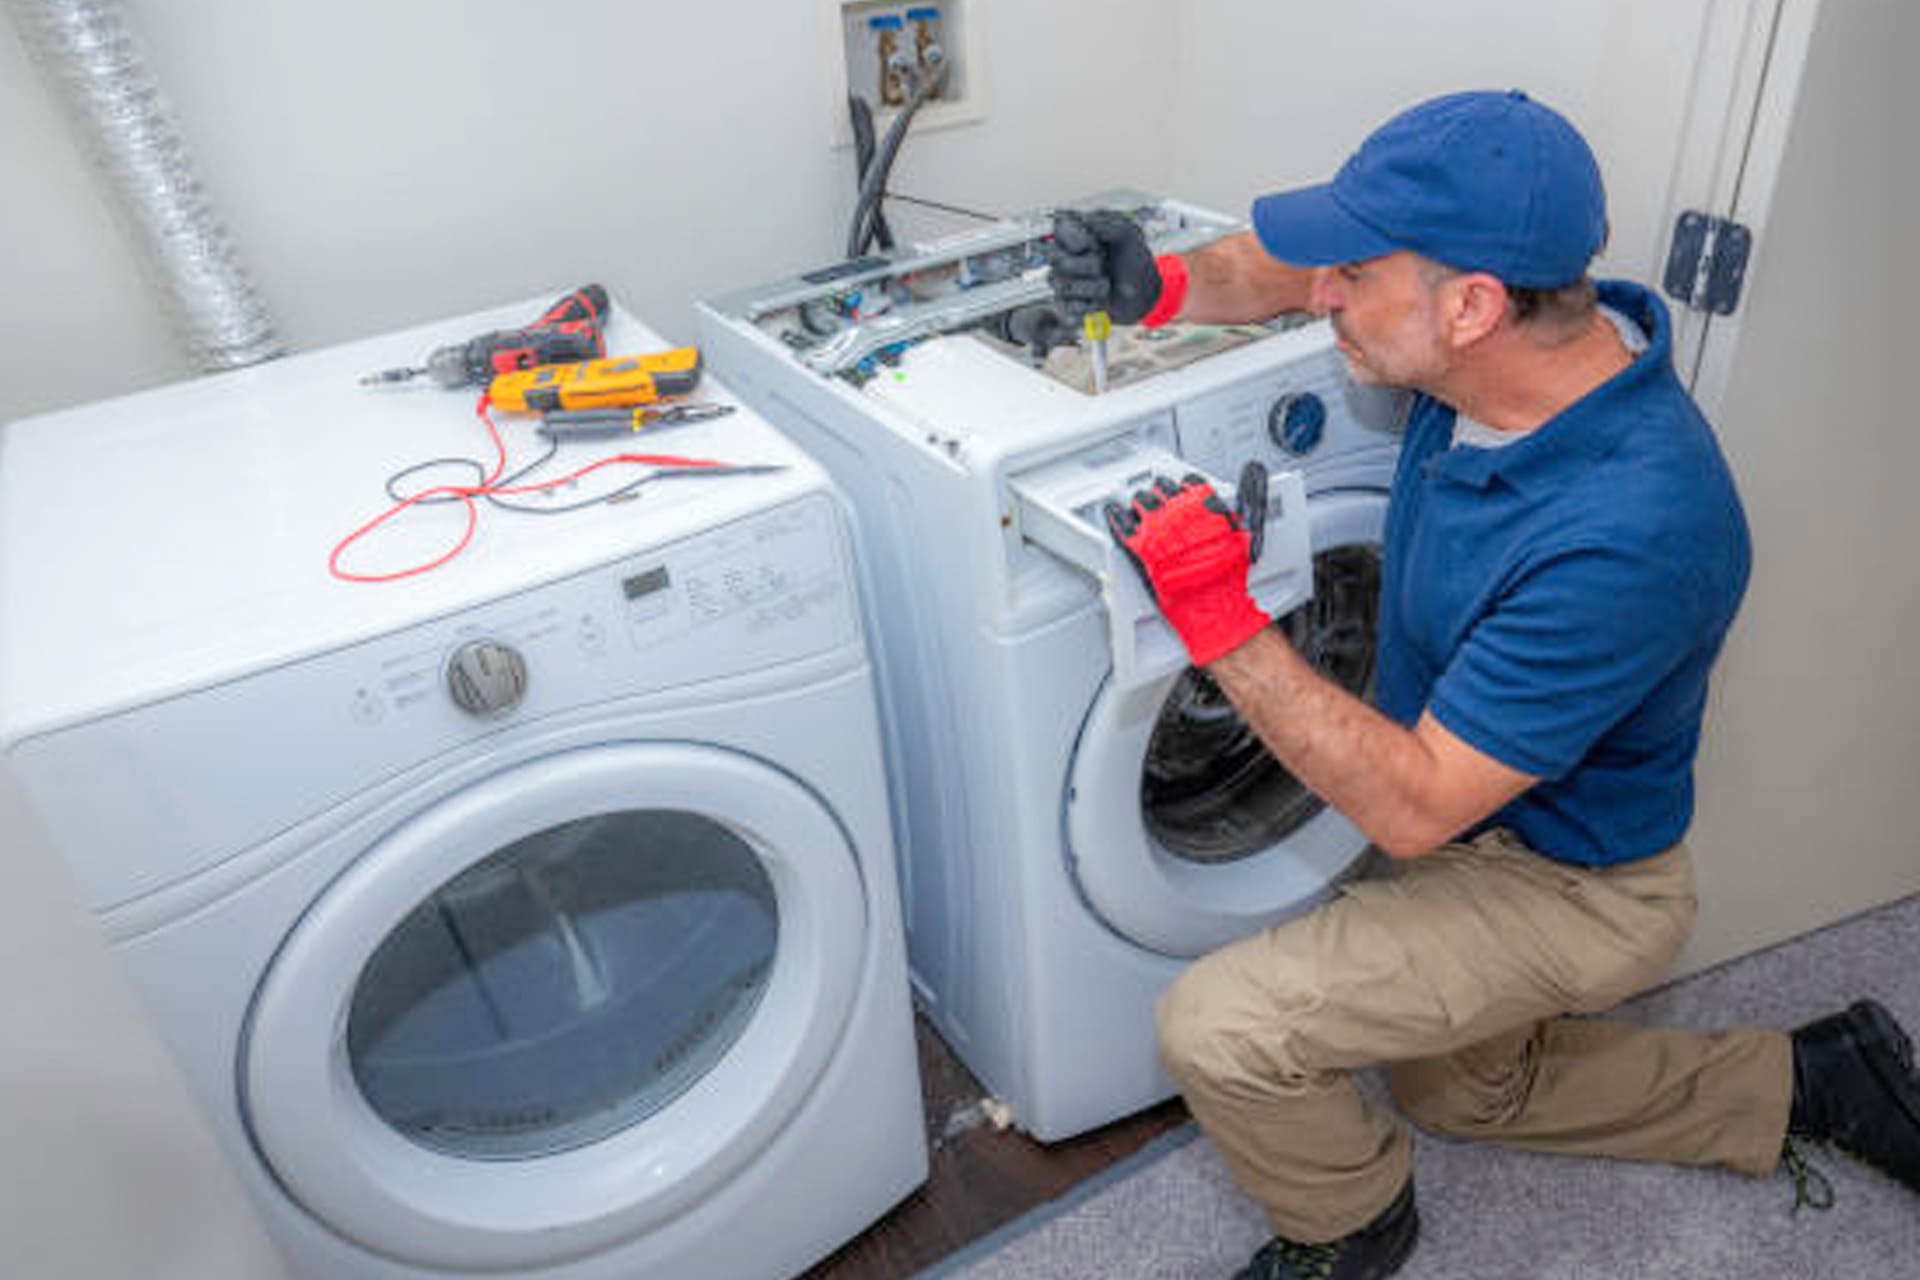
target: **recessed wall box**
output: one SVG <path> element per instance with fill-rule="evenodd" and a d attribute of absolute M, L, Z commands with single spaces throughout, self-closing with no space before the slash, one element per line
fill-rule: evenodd
<path fill-rule="evenodd" d="M 915 115 L 913 129 L 936 129 L 983 119 L 987 109 L 981 53 L 980 9 L 985 0 L 941 0 L 937 3 L 915 3 L 910 0 L 822 0 L 824 48 L 833 72 L 829 138 L 836 148 L 853 145 L 847 97 L 858 93 L 873 109 L 875 132 L 883 136 L 902 108 L 917 76 L 930 74 L 930 59 L 946 62 L 946 79 Z"/>

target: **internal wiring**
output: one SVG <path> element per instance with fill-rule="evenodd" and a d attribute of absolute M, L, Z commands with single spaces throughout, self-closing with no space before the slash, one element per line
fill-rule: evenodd
<path fill-rule="evenodd" d="M 886 199 L 930 208 L 990 223 L 996 223 L 1003 220 L 1002 216 L 970 209 L 948 203 L 910 195 L 887 188 L 883 193 Z"/>

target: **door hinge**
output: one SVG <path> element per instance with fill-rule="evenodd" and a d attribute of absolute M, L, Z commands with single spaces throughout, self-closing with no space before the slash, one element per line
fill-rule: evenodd
<path fill-rule="evenodd" d="M 1751 229 L 1733 220 L 1689 210 L 1677 219 L 1663 281 L 1664 292 L 1692 309 L 1723 315 L 1731 314 L 1738 304 L 1752 243 Z"/>

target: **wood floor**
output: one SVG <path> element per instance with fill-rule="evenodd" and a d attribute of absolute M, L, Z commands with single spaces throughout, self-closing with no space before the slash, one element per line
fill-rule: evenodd
<path fill-rule="evenodd" d="M 801 1280 L 897 1280 L 910 1276 L 1084 1181 L 1187 1119 L 1185 1108 L 1177 1099 L 1083 1136 L 1046 1146 L 1013 1129 L 999 1130 L 984 1113 L 982 1087 L 921 1019 L 916 1026 L 931 1159 L 929 1181 L 865 1233 L 804 1274 Z"/>

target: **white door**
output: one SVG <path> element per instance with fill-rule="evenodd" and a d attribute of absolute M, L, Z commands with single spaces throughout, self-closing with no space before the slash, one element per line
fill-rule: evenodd
<path fill-rule="evenodd" d="M 1920 188 L 1911 135 L 1920 107 L 1913 57 L 1920 48 L 1920 6 L 1909 0 L 1782 0 L 1764 67 L 1748 76 L 1765 84 L 1738 180 L 1711 210 L 1751 226 L 1755 244 L 1739 309 L 1706 325 L 1695 389 L 1728 450 L 1754 530 L 1753 582 L 1716 679 L 1698 773 L 1698 817 L 1691 837 L 1702 884 L 1700 925 L 1682 964 L 1695 969 L 1920 889 L 1920 858 L 1911 835 L 1913 793 L 1920 774 L 1920 569 L 1919 436 L 1908 379 L 1920 320 L 1920 250 L 1913 224 Z"/>
<path fill-rule="evenodd" d="M 1366 851 L 1367 840 L 1345 816 L 1330 808 L 1274 759 L 1206 675 L 1191 669 L 1131 689 L 1104 683 L 1082 729 L 1071 769 L 1066 807 L 1069 864 L 1089 906 L 1114 930 L 1138 945 L 1174 957 L 1196 956 L 1320 902 Z M 1358 696 L 1371 696 L 1375 664 L 1380 554 L 1386 499 L 1384 491 L 1355 489 L 1320 494 L 1308 500 L 1315 573 L 1314 600 L 1279 622 L 1318 669 Z"/>
<path fill-rule="evenodd" d="M 537 1267 L 584 1255 L 668 1221 L 743 1169 L 800 1106 L 831 1055 L 855 996 L 868 927 L 856 858 L 837 822 L 807 790 L 761 763 L 709 747 L 618 743 L 572 751 L 511 768 L 430 807 L 368 849 L 313 905 L 287 939 L 256 998 L 243 1051 L 242 1098 L 256 1144 L 286 1190 L 328 1228 L 392 1259 L 449 1269 Z"/>

